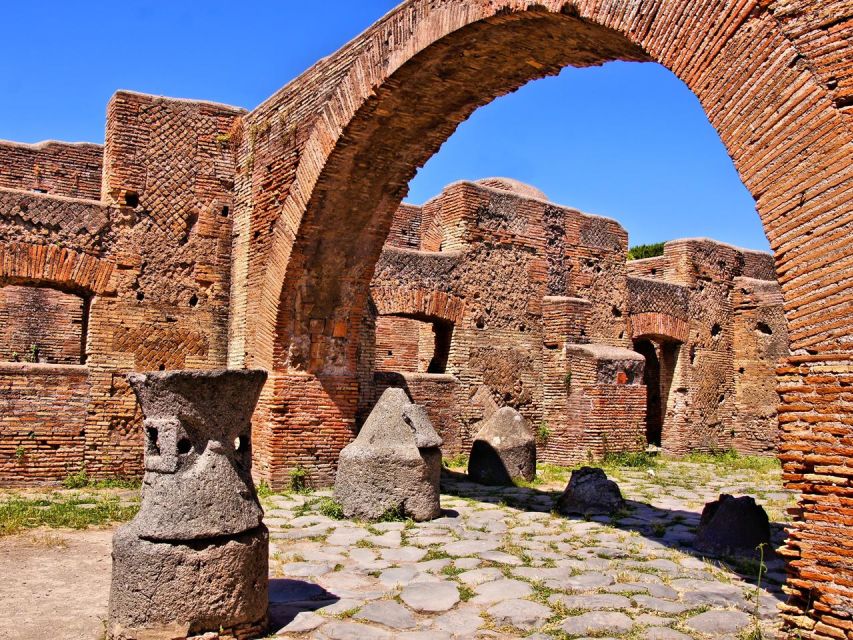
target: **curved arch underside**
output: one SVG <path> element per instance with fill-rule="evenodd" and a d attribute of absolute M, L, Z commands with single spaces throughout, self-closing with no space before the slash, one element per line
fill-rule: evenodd
<path fill-rule="evenodd" d="M 811 443 L 818 442 L 837 467 L 853 457 L 853 422 L 842 390 L 853 384 L 853 194 L 853 66 L 851 9 L 845 0 L 793 0 L 785 4 L 760 0 L 650 0 L 506 1 L 469 0 L 409 0 L 340 51 L 320 62 L 245 118 L 236 195 L 231 365 L 253 364 L 275 370 L 259 419 L 272 444 L 276 431 L 292 434 L 284 447 L 304 452 L 308 464 L 326 454 L 328 468 L 334 468 L 334 447 L 322 455 L 320 439 L 303 446 L 300 425 L 313 425 L 337 446 L 346 442 L 354 404 L 353 377 L 360 319 L 367 302 L 369 282 L 395 211 L 416 171 L 476 108 L 534 79 L 556 73 L 566 65 L 596 65 L 613 59 L 660 62 L 680 77 L 698 97 L 753 196 L 776 259 L 794 356 L 778 370 L 787 486 L 803 493 L 802 514 L 785 552 L 791 561 L 792 625 L 803 610 L 853 611 L 853 565 L 848 565 L 837 501 L 825 499 L 831 493 L 853 500 L 853 490 L 838 486 L 814 458 Z M 299 423 L 299 410 L 315 413 Z M 822 622 L 839 631 L 830 616 Z"/>

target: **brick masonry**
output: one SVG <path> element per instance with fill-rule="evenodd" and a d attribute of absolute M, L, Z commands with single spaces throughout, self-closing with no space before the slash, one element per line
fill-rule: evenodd
<path fill-rule="evenodd" d="M 853 562 L 839 527 L 849 519 L 850 481 L 840 470 L 851 457 L 849 375 L 853 318 L 850 309 L 853 151 L 853 22 L 849 0 L 652 0 L 648 2 L 565 0 L 408 0 L 345 47 L 322 60 L 250 113 L 229 107 L 121 93 L 110 103 L 99 203 L 90 154 L 61 149 L 62 163 L 27 145 L 7 145 L 0 153 L 0 240 L 4 285 L 51 287 L 90 299 L 87 363 L 91 394 L 87 404 L 85 460 L 95 473 L 138 471 L 138 419 L 121 375 L 139 362 L 157 362 L 156 349 L 132 343 L 163 332 L 170 349 L 156 366 L 263 366 L 272 372 L 255 422 L 268 443 L 259 449 L 260 473 L 274 480 L 284 478 L 292 460 L 314 461 L 318 479 L 331 471 L 339 447 L 351 437 L 359 409 L 359 349 L 374 269 L 409 179 L 474 109 L 534 78 L 553 74 L 566 65 L 592 65 L 615 59 L 661 62 L 695 92 L 754 198 L 773 250 L 794 357 L 778 369 L 786 479 L 803 494 L 786 550 L 791 565 L 789 625 L 811 639 L 853 637 Z M 563 331 L 562 312 L 597 323 L 596 309 L 567 293 L 543 297 L 543 328 Z M 752 307 L 765 293 L 748 289 L 731 301 L 745 318 L 720 340 L 732 341 L 758 319 Z M 745 370 L 719 414 L 723 420 L 746 394 L 758 350 L 737 355 Z M 425 251 L 453 251 L 459 237 L 449 233 L 441 248 L 435 228 L 421 230 Z M 706 335 L 696 358 L 721 358 Z M 545 264 L 550 287 L 561 287 L 561 270 Z M 670 268 L 681 277 L 690 275 L 677 260 Z M 394 234 L 404 244 L 414 225 Z M 288 447 L 279 447 L 276 433 L 287 434 Z M 548 365 L 559 371 L 564 365 L 556 355 Z M 720 287 L 711 287 L 706 294 L 710 305 Z M 669 318 L 648 323 L 675 326 Z M 746 268 L 742 277 L 762 280 Z"/>
<path fill-rule="evenodd" d="M 359 344 L 360 421 L 393 377 L 426 407 L 445 440 L 445 454 L 466 453 L 491 406 L 511 405 L 549 436 L 540 441 L 539 457 L 545 461 L 567 464 L 626 450 L 644 450 L 650 440 L 671 453 L 736 449 L 744 453 L 762 453 L 778 449 L 774 368 L 789 347 L 779 285 L 775 282 L 771 256 L 700 239 L 668 242 L 662 257 L 625 263 L 627 233 L 615 222 L 550 203 L 542 192 L 509 179 L 454 183 L 422 207 L 403 205 L 398 209 L 370 286 L 370 299 Z M 439 371 L 428 371 L 440 348 L 437 337 L 443 327 L 450 340 Z M 645 340 L 646 378 L 638 351 Z"/>

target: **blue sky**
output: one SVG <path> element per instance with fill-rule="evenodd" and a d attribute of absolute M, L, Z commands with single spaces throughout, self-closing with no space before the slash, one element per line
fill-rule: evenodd
<path fill-rule="evenodd" d="M 412 183 L 409 200 L 422 203 L 451 181 L 504 175 L 534 184 L 556 202 L 615 218 L 628 229 L 632 245 L 689 236 L 707 236 L 749 248 L 769 248 L 752 201 L 696 98 L 675 76 L 657 64 L 612 63 L 596 69 L 567 69 L 558 77 L 537 81 L 478 110 L 425 166 Z M 83 0 L 76 2 L 46 0 L 36 3 L 13 2 L 4 6 L 5 32 L 0 47 L 0 138 L 28 142 L 50 139 L 102 142 L 106 102 L 117 89 L 223 102 L 251 109 L 323 56 L 333 52 L 396 5 L 395 0 L 330 0 L 308 4 L 291 0 L 241 2 L 173 0 Z"/>

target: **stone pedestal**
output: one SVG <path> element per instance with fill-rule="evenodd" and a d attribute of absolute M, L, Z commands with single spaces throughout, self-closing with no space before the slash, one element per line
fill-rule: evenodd
<path fill-rule="evenodd" d="M 266 626 L 268 599 L 268 534 L 251 477 L 251 416 L 267 375 L 262 371 L 228 371 L 196 372 L 183 371 L 132 375 L 127 376 L 143 408 L 146 443 L 141 511 L 132 522 L 118 530 L 113 539 L 113 568 L 107 636 L 115 640 L 172 640 L 223 630 L 242 637 L 262 634 Z"/>
<path fill-rule="evenodd" d="M 413 404 L 402 389 L 389 388 L 383 394 L 362 428 L 356 440 L 343 449 L 340 456 L 335 485 L 335 497 L 341 503 L 346 516 L 376 521 L 390 510 L 419 522 L 440 516 L 440 504 L 441 440 L 432 426 L 423 407 Z"/>
<path fill-rule="evenodd" d="M 513 485 L 515 477 L 531 482 L 536 476 L 536 448 L 535 435 L 527 420 L 518 412 L 510 407 L 503 407 L 494 413 L 485 423 L 477 434 L 471 450 L 468 466 L 468 474 L 472 481 L 488 485 Z"/>

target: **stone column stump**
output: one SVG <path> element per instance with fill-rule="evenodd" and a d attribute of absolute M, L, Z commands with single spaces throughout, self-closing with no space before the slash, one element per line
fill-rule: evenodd
<path fill-rule="evenodd" d="M 263 634 L 267 621 L 268 595 L 268 530 L 262 523 L 263 514 L 251 476 L 251 417 L 266 377 L 265 371 L 224 370 L 216 371 L 180 371 L 127 375 L 143 410 L 145 438 L 145 466 L 140 513 L 116 532 L 113 541 L 113 567 L 107 636 L 114 640 L 172 640 L 223 631 L 240 638 Z"/>

